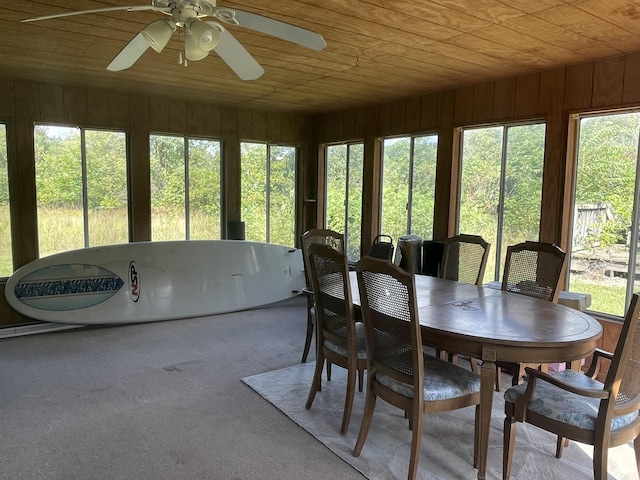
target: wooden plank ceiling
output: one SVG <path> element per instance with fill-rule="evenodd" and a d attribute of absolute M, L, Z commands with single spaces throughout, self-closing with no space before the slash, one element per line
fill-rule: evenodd
<path fill-rule="evenodd" d="M 17 0 L 2 2 L 0 25 L 3 33 L 0 45 L 0 72 L 13 77 L 82 86 L 101 87 L 126 92 L 163 95 L 230 106 L 312 114 L 378 103 L 454 87 L 513 76 L 640 50 L 640 0 L 274 0 L 218 0 L 218 5 L 260 14 L 318 32 L 326 39 L 327 47 L 319 53 L 242 27 L 227 27 L 265 69 L 265 75 L 254 81 L 241 81 L 213 51 L 205 60 L 190 62 L 186 68 L 177 63 L 181 37 L 176 32 L 162 54 L 149 49 L 131 69 L 113 73 L 105 69 L 126 43 L 148 24 L 163 17 L 161 13 L 148 11 L 89 14 L 24 24 L 22 19 L 71 11 L 130 5 L 148 5 L 150 0 Z"/>

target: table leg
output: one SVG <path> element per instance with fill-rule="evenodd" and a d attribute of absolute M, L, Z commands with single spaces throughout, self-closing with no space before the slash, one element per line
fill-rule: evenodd
<path fill-rule="evenodd" d="M 486 471 L 492 411 L 496 365 L 494 361 L 483 360 L 481 371 L 481 389 L 480 412 L 480 418 L 478 464 L 478 472 L 477 476 L 478 480 L 484 480 L 486 477 Z"/>

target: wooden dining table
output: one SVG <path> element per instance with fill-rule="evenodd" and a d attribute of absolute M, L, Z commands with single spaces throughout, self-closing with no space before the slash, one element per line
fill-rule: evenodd
<path fill-rule="evenodd" d="M 579 366 L 580 360 L 590 355 L 596 347 L 596 343 L 602 334 L 602 328 L 597 320 L 583 312 L 550 302 L 514 293 L 422 275 L 415 275 L 418 310 L 424 344 L 439 349 L 481 359 L 480 438 L 478 456 L 478 479 L 485 479 L 493 401 L 496 361 L 539 364 L 569 362 Z M 354 305 L 360 305 L 356 273 L 351 271 L 350 277 Z"/>

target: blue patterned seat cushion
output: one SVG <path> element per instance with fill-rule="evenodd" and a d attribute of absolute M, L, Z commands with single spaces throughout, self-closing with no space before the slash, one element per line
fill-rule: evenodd
<path fill-rule="evenodd" d="M 429 355 L 424 355 L 424 401 L 432 401 L 443 400 L 461 397 L 480 391 L 480 376 L 461 367 Z M 413 386 L 392 378 L 385 374 L 378 371 L 375 376 L 378 382 L 395 392 L 409 398 L 413 398 Z"/>
<path fill-rule="evenodd" d="M 367 358 L 366 343 L 366 333 L 364 324 L 360 322 L 356 322 L 355 326 L 356 334 L 356 339 L 357 359 L 362 360 Z M 339 345 L 326 339 L 324 341 L 324 346 L 328 349 L 338 354 L 346 357 L 348 352 L 346 345 Z"/>
<path fill-rule="evenodd" d="M 598 399 L 587 398 L 561 389 L 538 379 L 534 393 L 527 409 L 551 419 L 586 430 L 594 430 L 600 403 Z M 581 373 L 570 370 L 565 370 L 551 375 L 563 382 L 582 388 L 595 389 L 601 389 L 605 386 L 600 382 Z M 633 422 L 639 416 L 637 411 L 626 415 L 613 418 L 611 426 L 611 430 L 619 429 Z M 524 394 L 527 384 L 523 384 L 510 388 L 504 393 L 505 401 L 514 402 Z"/>

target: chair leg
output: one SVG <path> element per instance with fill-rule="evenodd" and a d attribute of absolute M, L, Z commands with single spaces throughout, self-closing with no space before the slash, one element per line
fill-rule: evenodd
<path fill-rule="evenodd" d="M 523 364 L 519 364 L 517 368 L 517 370 L 514 374 L 512 378 L 512 386 L 517 386 L 522 380 L 525 370 L 524 371 L 525 365 Z"/>
<path fill-rule="evenodd" d="M 415 405 L 413 407 L 411 416 L 413 421 L 412 438 L 410 452 L 409 468 L 407 478 L 409 480 L 415 480 L 417 473 L 418 466 L 420 455 L 420 451 L 424 420 L 419 406 Z"/>
<path fill-rule="evenodd" d="M 362 420 L 356 444 L 353 453 L 354 458 L 359 456 L 366 440 L 371 423 L 377 397 L 373 392 L 371 387 L 368 386 Z"/>
<path fill-rule="evenodd" d="M 564 447 L 568 446 L 569 440 L 568 438 L 565 438 L 559 435 L 558 435 L 557 439 L 556 454 L 556 458 L 560 459 L 562 455 Z"/>
<path fill-rule="evenodd" d="M 346 434 L 348 430 L 352 410 L 355 391 L 356 380 L 357 372 L 355 365 L 350 365 L 347 369 L 347 386 L 343 416 L 341 428 L 341 434 Z"/>
<path fill-rule="evenodd" d="M 636 462 L 636 466 L 638 475 L 640 478 L 640 435 L 634 439 L 634 447 Z"/>
<path fill-rule="evenodd" d="M 305 406 L 306 409 L 310 409 L 314 400 L 316 393 L 320 391 L 321 385 L 321 379 L 324 362 L 324 357 L 319 349 L 316 360 L 316 364 L 314 372 L 314 376 L 312 382 L 307 400 Z"/>
<path fill-rule="evenodd" d="M 358 386 L 359 392 L 363 392 L 364 382 L 364 371 L 363 369 L 359 369 L 358 372 Z"/>
<path fill-rule="evenodd" d="M 307 321 L 307 327 L 305 343 L 302 358 L 300 363 L 306 363 L 311 344 L 313 335 L 314 328 L 314 324 L 310 310 L 308 310 Z"/>
<path fill-rule="evenodd" d="M 480 407 L 478 403 L 475 408 L 474 431 L 474 445 L 473 464 L 474 468 L 477 468 L 479 463 L 478 460 L 478 452 L 480 441 L 480 421 L 481 423 L 480 414 Z"/>
<path fill-rule="evenodd" d="M 500 367 L 496 367 L 495 374 L 495 390 L 496 392 L 500 392 L 501 390 L 501 369 Z"/>
<path fill-rule="evenodd" d="M 513 452 L 517 423 L 515 419 L 507 414 L 504 421 L 503 448 L 503 480 L 509 480 L 511 471 Z"/>
<path fill-rule="evenodd" d="M 608 458 L 608 445 L 605 445 L 601 442 L 596 442 L 596 445 L 594 445 L 593 456 L 593 460 L 594 480 L 607 480 L 608 478 L 607 468 Z"/>

